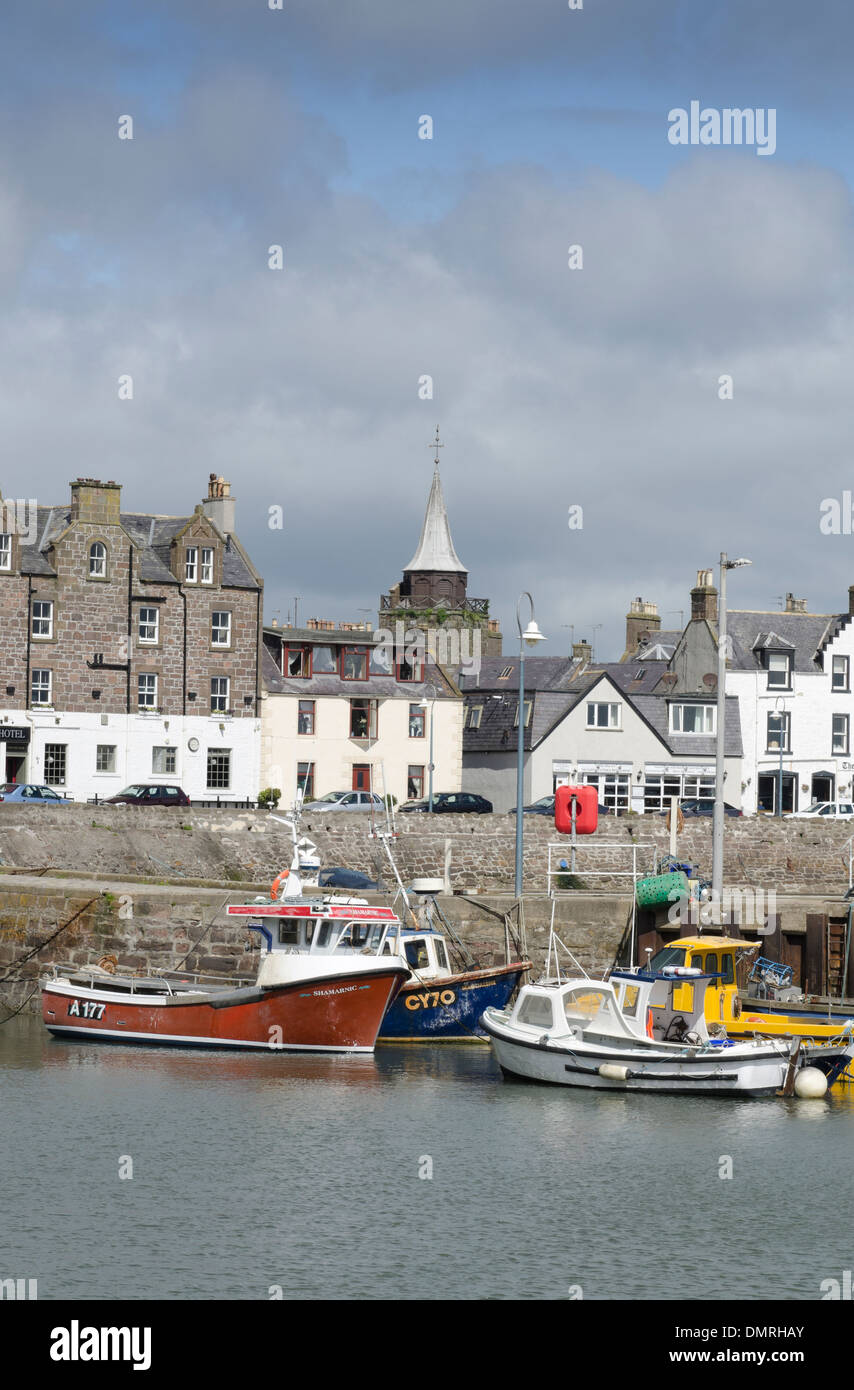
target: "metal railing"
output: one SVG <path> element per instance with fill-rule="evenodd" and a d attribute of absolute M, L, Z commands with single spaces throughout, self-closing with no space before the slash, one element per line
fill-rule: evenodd
<path fill-rule="evenodd" d="M 586 837 L 579 837 L 576 843 L 576 868 L 574 872 L 569 868 L 568 859 L 569 849 L 566 843 L 548 842 L 547 889 L 550 897 L 560 891 L 573 891 L 569 889 L 562 889 L 554 880 L 574 874 L 585 879 L 596 878 L 630 878 L 634 886 L 639 878 L 657 872 L 658 860 L 657 848 L 653 840 L 623 841 L 588 843 Z M 593 867 L 578 864 L 578 856 L 583 853 L 594 854 L 607 851 L 624 855 L 630 854 L 631 865 L 623 867 Z"/>

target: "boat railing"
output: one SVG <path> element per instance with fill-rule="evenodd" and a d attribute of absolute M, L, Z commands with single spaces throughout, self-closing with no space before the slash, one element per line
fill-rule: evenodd
<path fill-rule="evenodd" d="M 184 991 L 173 989 L 172 985 L 189 984 L 226 987 L 233 984 L 250 985 L 254 983 L 254 977 L 231 976 L 227 979 L 207 972 L 167 971 L 157 967 L 141 975 L 125 973 L 120 969 L 110 972 L 92 967 L 58 963 L 53 965 L 53 978 L 64 977 L 88 980 L 89 988 L 109 988 L 111 984 L 121 981 L 123 990 L 129 985 L 128 993 L 145 992 L 154 980 L 163 984 L 170 995 Z"/>

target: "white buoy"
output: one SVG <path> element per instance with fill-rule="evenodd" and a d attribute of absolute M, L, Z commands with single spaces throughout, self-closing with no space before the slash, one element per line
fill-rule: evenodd
<path fill-rule="evenodd" d="M 796 1077 L 794 1087 L 795 1093 L 799 1098 L 808 1099 L 815 1099 L 823 1097 L 826 1093 L 828 1088 L 827 1077 L 817 1068 L 808 1066 L 800 1070 Z"/>
<path fill-rule="evenodd" d="M 623 1082 L 627 1080 L 629 1076 L 629 1071 L 628 1067 L 607 1063 L 599 1065 L 598 1071 L 599 1075 L 606 1079 Z"/>

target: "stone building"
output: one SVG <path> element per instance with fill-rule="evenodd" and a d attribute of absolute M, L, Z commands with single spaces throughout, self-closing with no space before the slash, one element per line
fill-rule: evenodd
<path fill-rule="evenodd" d="M 108 797 L 132 782 L 178 783 L 194 799 L 240 800 L 256 796 L 260 751 L 259 684 L 263 584 L 235 534 L 235 503 L 228 484 L 211 474 L 207 495 L 189 516 L 122 512 L 120 484 L 81 477 L 71 484 L 71 505 L 48 507 L 32 503 L 0 503 L 0 781 L 45 783 L 76 800 Z"/>
<path fill-rule="evenodd" d="M 424 640 L 430 657 L 451 671 L 474 670 L 481 659 L 502 654 L 502 638 L 499 623 L 489 617 L 489 599 L 468 597 L 468 572 L 458 557 L 452 539 L 436 453 L 434 473 L 419 542 L 414 555 L 404 569 L 402 580 L 380 597 L 379 626 L 389 628 L 400 622 L 425 634 Z"/>

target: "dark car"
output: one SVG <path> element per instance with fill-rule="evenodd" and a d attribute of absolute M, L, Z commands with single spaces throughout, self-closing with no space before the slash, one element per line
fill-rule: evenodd
<path fill-rule="evenodd" d="M 555 797 L 553 793 L 552 795 L 539 798 L 538 800 L 528 805 L 523 806 L 523 813 L 528 814 L 535 814 L 554 817 L 555 805 Z M 517 806 L 510 809 L 509 814 L 517 814 Z"/>
<path fill-rule="evenodd" d="M 35 784 L 26 784 L 8 783 L 0 786 L 0 802 L 9 802 L 25 804 L 64 805 L 71 804 L 69 799 L 61 797 L 55 790 L 48 786 Z"/>
<path fill-rule="evenodd" d="M 703 798 L 701 799 L 688 799 L 681 802 L 680 806 L 684 817 L 714 816 L 714 798 Z M 739 817 L 743 814 L 741 810 L 733 807 L 727 803 L 723 803 L 725 816 Z M 670 811 L 663 811 L 662 815 L 667 815 Z"/>
<path fill-rule="evenodd" d="M 383 885 L 360 872 L 341 867 L 334 867 L 321 870 L 318 876 L 318 885 L 322 887 L 331 887 L 367 891 L 383 891 Z"/>
<path fill-rule="evenodd" d="M 190 806 L 190 800 L 186 793 L 177 785 L 142 784 L 132 784 L 116 795 L 105 799 L 104 804 L 157 805 Z"/>
<path fill-rule="evenodd" d="M 492 803 L 479 795 L 463 792 L 455 793 L 439 793 L 433 795 L 433 813 L 491 813 L 493 809 Z M 398 808 L 402 812 L 429 812 L 429 797 L 404 803 Z"/>

